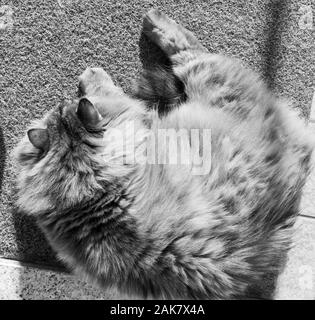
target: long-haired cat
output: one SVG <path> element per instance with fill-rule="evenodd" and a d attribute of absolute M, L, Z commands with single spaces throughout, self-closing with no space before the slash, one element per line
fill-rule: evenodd
<path fill-rule="evenodd" d="M 301 121 L 281 102 L 276 99 L 257 75 L 229 58 L 209 53 L 198 41 L 193 34 L 157 10 L 152 10 L 144 17 L 144 33 L 164 51 L 172 63 L 172 71 L 147 72 L 139 83 L 136 98 L 128 96 L 116 86 L 106 72 L 99 68 L 87 69 L 80 77 L 81 99 L 62 103 L 43 119 L 34 123 L 16 149 L 16 156 L 20 169 L 18 173 L 19 198 L 18 206 L 28 214 L 33 216 L 62 261 L 74 271 L 103 287 L 115 286 L 124 293 L 142 297 L 206 299 L 256 298 L 249 293 L 269 272 L 278 272 L 291 243 L 292 227 L 297 216 L 302 187 L 308 172 L 313 145 Z M 211 159 L 211 166 L 202 172 L 195 172 L 191 162 L 177 164 L 143 161 L 128 161 L 133 157 L 142 157 L 149 141 L 161 129 L 187 129 L 190 144 L 197 128 L 201 139 L 198 151 L 205 161 Z M 157 158 L 173 152 L 166 144 L 159 144 Z M 169 108 L 167 113 L 160 113 L 149 105 L 158 105 L 162 101 Z M 201 130 L 211 129 L 211 138 L 207 142 Z M 121 132 L 124 144 L 117 138 Z M 211 143 L 211 150 L 206 148 L 206 142 Z M 135 133 L 130 135 L 130 124 Z"/>

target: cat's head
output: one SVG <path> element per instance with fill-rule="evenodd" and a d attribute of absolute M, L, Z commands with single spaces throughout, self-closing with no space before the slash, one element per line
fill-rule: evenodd
<path fill-rule="evenodd" d="M 141 127 L 143 111 L 138 102 L 123 96 L 101 96 L 84 97 L 78 100 L 61 103 L 58 107 L 51 111 L 41 120 L 34 122 L 30 127 L 25 136 L 16 148 L 14 154 L 19 168 L 17 177 L 18 187 L 18 205 L 24 212 L 35 215 L 39 212 L 61 208 L 68 208 L 93 197 L 97 191 L 101 191 L 105 183 L 110 183 L 111 179 L 116 179 L 128 172 L 129 167 L 122 164 L 114 163 L 113 159 L 123 155 L 123 146 L 119 145 L 114 141 L 106 139 L 110 130 L 114 128 L 124 130 L 124 123 L 129 120 Z M 113 148 L 116 153 L 113 157 Z"/>

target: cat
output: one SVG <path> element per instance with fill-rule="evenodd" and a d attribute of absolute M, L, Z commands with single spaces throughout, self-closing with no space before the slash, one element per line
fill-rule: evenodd
<path fill-rule="evenodd" d="M 236 60 L 208 52 L 191 32 L 156 9 L 152 9 L 144 16 L 143 29 L 146 36 L 163 50 L 172 63 L 171 68 L 145 72 L 134 96 L 127 96 L 102 68 L 87 68 L 79 78 L 81 97 L 61 104 L 42 119 L 34 122 L 14 152 L 19 167 L 17 182 L 19 187 L 17 205 L 21 210 L 34 217 L 60 259 L 74 272 L 103 288 L 114 286 L 124 293 L 142 298 L 173 299 L 230 299 L 259 298 L 261 293 L 251 294 L 268 273 L 278 273 L 290 247 L 294 223 L 297 217 L 302 188 L 309 171 L 311 156 L 314 144 L 305 126 L 285 103 L 275 98 L 259 76 Z M 211 154 L 204 153 L 204 159 L 211 159 L 211 169 L 194 174 L 192 163 L 179 164 L 126 161 L 136 155 L 142 155 L 150 135 L 155 135 L 161 129 L 187 129 L 192 142 L 192 129 L 211 129 Z M 124 146 L 117 138 L 113 133 L 125 135 Z M 126 124 L 132 124 L 136 134 L 131 136 Z M 162 145 L 158 154 L 167 155 L 166 145 Z M 200 144 L 198 151 L 205 151 L 205 144 Z"/>

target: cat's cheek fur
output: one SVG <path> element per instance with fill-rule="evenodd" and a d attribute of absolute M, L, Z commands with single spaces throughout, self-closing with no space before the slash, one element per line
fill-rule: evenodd
<path fill-rule="evenodd" d="M 18 196 L 17 200 L 16 205 L 19 210 L 25 214 L 35 216 L 40 212 L 41 212 L 53 209 L 53 205 L 48 197 L 41 193 L 39 188 L 39 184 L 34 182 L 31 176 L 28 175 L 25 168 L 20 168 L 20 170 L 17 179 Z M 33 186 L 37 184 L 37 188 Z"/>
<path fill-rule="evenodd" d="M 53 206 L 49 199 L 44 197 L 40 197 L 35 195 L 31 195 L 27 193 L 23 193 L 25 194 L 21 194 L 17 202 L 17 206 L 19 210 L 28 215 L 36 216 L 39 212 L 41 212 L 54 209 L 53 208 Z"/>

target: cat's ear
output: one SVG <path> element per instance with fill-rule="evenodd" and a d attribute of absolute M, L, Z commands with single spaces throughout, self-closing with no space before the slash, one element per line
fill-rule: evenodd
<path fill-rule="evenodd" d="M 47 129 L 33 128 L 35 129 L 32 129 L 28 130 L 27 134 L 30 142 L 37 148 L 43 150 L 43 151 L 48 149 L 49 145 L 49 138 Z"/>
<path fill-rule="evenodd" d="M 77 110 L 77 115 L 80 120 L 86 128 L 89 128 L 97 126 L 102 119 L 101 115 L 93 104 L 86 98 L 82 98 L 81 100 L 80 98 L 79 104 Z"/>

